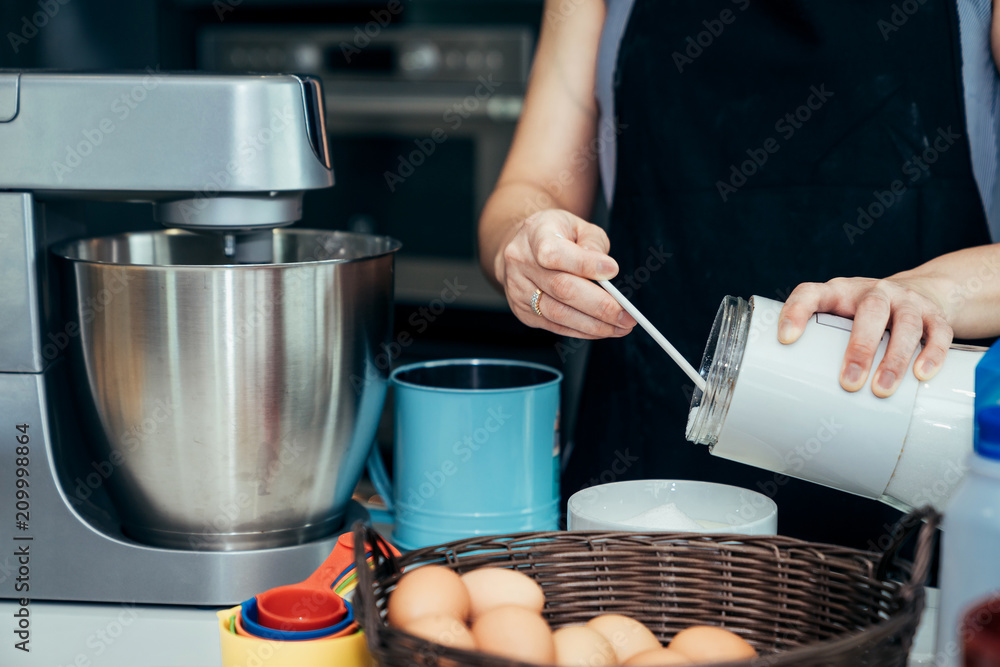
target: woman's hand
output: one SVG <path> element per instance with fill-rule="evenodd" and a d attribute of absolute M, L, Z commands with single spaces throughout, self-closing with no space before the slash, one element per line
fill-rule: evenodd
<path fill-rule="evenodd" d="M 503 288 L 512 311 L 525 325 L 549 330 L 557 334 L 589 339 L 624 336 L 630 332 L 636 323 L 605 290 L 591 281 L 612 278 L 618 273 L 618 265 L 608 254 L 610 246 L 607 236 L 602 229 L 564 210 L 550 209 L 533 214 L 513 230 L 513 234 L 497 255 L 494 268 L 496 278 Z M 541 315 L 537 314 L 532 306 L 532 298 L 536 289 L 542 290 L 536 302 Z"/>
<path fill-rule="evenodd" d="M 855 319 L 841 370 L 840 383 L 845 390 L 853 392 L 865 387 L 879 343 L 886 329 L 890 328 L 890 339 L 886 352 L 873 377 L 872 390 L 877 397 L 888 397 L 895 391 L 908 371 L 910 361 L 922 339 L 926 342 L 914 365 L 914 373 L 920 381 L 928 380 L 940 370 L 953 337 L 953 329 L 946 316 L 939 284 L 935 279 L 900 275 L 881 280 L 862 278 L 837 278 L 825 283 L 803 283 L 792 292 L 781 311 L 778 333 L 779 342 L 790 344 L 800 337 L 809 318 L 819 311 Z"/>

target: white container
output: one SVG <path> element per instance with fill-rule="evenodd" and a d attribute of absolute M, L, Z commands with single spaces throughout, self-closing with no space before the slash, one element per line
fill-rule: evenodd
<path fill-rule="evenodd" d="M 970 454 L 968 474 L 954 494 L 943 522 L 943 536 L 940 575 L 941 595 L 935 665 L 960 665 L 962 641 L 958 626 L 972 606 L 985 602 L 992 594 L 994 601 L 990 608 L 1000 611 L 1000 405 L 979 411 L 979 433 L 976 445 L 977 453 Z"/>
<path fill-rule="evenodd" d="M 709 446 L 714 455 L 882 501 L 904 511 L 927 504 L 942 509 L 964 474 L 973 434 L 975 366 L 985 350 L 953 345 L 939 374 L 928 382 L 918 382 L 910 369 L 891 398 L 877 398 L 868 387 L 849 393 L 839 385 L 839 376 L 853 321 L 827 314 L 814 314 L 799 340 L 789 346 L 778 342 L 777 331 L 781 303 L 757 296 L 748 302 L 732 296 L 724 298 L 707 345 L 701 368 L 707 387 L 693 395 L 686 438 Z M 876 368 L 888 344 L 888 334 L 884 335 L 872 368 Z"/>
<path fill-rule="evenodd" d="M 573 494 L 568 501 L 568 529 L 573 530 L 663 531 L 710 533 L 736 533 L 750 535 L 774 535 L 777 531 L 777 506 L 774 501 L 763 494 L 738 487 L 709 482 L 682 480 L 637 480 L 604 484 L 586 488 Z"/>

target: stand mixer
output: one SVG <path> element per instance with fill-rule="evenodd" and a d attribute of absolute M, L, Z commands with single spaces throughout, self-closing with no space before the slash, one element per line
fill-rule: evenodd
<path fill-rule="evenodd" d="M 76 74 L 0 70 L 0 380 L 0 496 L 7 514 L 0 521 L 0 598 L 203 605 L 230 604 L 277 585 L 305 578 L 332 550 L 372 439 L 385 392 L 385 375 L 370 359 L 391 333 L 392 255 L 399 243 L 379 237 L 346 239 L 324 232 L 325 256 L 310 255 L 300 247 L 313 237 L 280 228 L 300 219 L 304 191 L 333 186 L 319 82 L 308 77 L 192 74 Z M 314 397 L 289 406 L 267 378 L 245 383 L 248 394 L 262 386 L 272 392 L 264 404 L 232 407 L 241 390 L 229 358 L 254 352 L 254 373 L 289 361 L 282 340 L 304 341 L 294 322 L 269 323 L 293 306 L 281 306 L 259 333 L 213 342 L 217 331 L 195 317 L 213 317 L 212 326 L 232 326 L 234 313 L 266 289 L 306 294 L 327 320 L 309 319 L 340 347 L 328 354 L 315 334 L 301 364 L 284 374 L 285 385 L 302 384 Z M 292 416 L 307 410 L 304 429 L 333 444 L 303 446 L 311 477 L 282 483 L 303 489 L 287 503 L 304 515 L 274 527 L 275 497 L 243 492 L 247 474 L 236 466 L 248 450 L 277 458 L 265 440 L 242 444 L 243 421 L 270 420 L 276 434 L 297 428 Z M 155 219 L 171 230 L 65 243 L 49 253 L 60 239 L 46 219 L 46 206 L 67 199 L 151 203 Z M 241 529 L 196 535 L 171 513 L 171 495 L 179 507 L 226 516 L 228 498 L 246 521 Z M 120 287 L 84 284 L 84 278 L 122 268 L 139 273 Z M 341 241 L 382 262 L 373 268 L 348 262 Z M 143 449 L 131 461 L 116 440 L 142 439 Z M 202 349 L 218 350 L 215 369 L 189 356 Z M 192 406 L 200 382 L 211 388 L 199 414 Z M 198 457 L 174 455 L 171 444 L 204 448 Z M 286 263 L 290 270 L 314 272 L 295 282 L 276 270 Z M 350 289 L 369 290 L 343 304 L 328 305 L 331 296 L 351 295 Z M 231 478 L 213 474 L 213 461 L 232 466 Z M 350 391 L 336 390 L 349 376 L 365 379 Z M 189 433 L 195 421 L 208 432 L 203 443 Z M 171 338 L 169 354 L 153 346 L 160 337 Z M 95 358 L 94 339 L 100 337 L 104 346 Z M 251 490 L 265 484 L 252 478 Z"/>

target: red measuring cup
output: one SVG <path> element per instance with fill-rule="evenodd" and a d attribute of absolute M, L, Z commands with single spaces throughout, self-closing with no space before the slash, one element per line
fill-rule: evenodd
<path fill-rule="evenodd" d="M 344 600 L 331 589 L 336 577 L 354 563 L 353 537 L 349 532 L 339 536 L 337 543 L 331 553 L 315 572 L 303 582 L 274 588 L 257 595 L 258 623 L 273 630 L 298 631 L 317 630 L 335 625 L 345 618 L 347 611 Z"/>

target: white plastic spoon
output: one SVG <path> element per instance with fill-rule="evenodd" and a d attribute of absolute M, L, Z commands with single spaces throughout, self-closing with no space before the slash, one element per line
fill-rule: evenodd
<path fill-rule="evenodd" d="M 697 371 L 625 296 L 607 280 L 599 280 L 598 282 L 637 322 L 661 347 L 695 384 L 698 389 L 704 392 L 706 385 L 705 381 Z"/>

